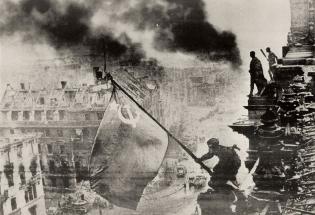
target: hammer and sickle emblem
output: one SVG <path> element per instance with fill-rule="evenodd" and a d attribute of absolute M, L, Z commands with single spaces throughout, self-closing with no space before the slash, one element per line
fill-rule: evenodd
<path fill-rule="evenodd" d="M 130 109 L 130 106 L 128 105 L 119 105 L 118 110 L 118 116 L 121 121 L 126 124 L 132 125 L 133 128 L 135 128 L 138 121 L 139 121 L 140 117 L 140 113 L 138 112 L 136 112 L 136 117 L 134 117 Z M 126 109 L 126 111 L 128 115 L 128 119 L 123 116 L 122 111 L 121 113 L 122 108 Z"/>

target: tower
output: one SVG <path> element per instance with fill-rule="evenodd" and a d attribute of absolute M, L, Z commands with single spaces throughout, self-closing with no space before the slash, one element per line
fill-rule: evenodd
<path fill-rule="evenodd" d="M 314 43 L 314 35 L 315 9 L 315 1 L 313 0 L 290 0 L 291 14 L 291 26 L 288 41 L 289 45 L 293 45 L 297 43 L 299 43 L 303 45 L 313 45 Z"/>

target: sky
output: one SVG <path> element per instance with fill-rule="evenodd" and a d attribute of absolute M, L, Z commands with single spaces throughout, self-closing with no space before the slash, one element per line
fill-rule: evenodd
<path fill-rule="evenodd" d="M 249 61 L 249 51 L 252 50 L 259 52 L 259 49 L 265 49 L 268 45 L 279 56 L 281 56 L 281 50 L 282 46 L 286 45 L 287 35 L 290 29 L 290 5 L 288 0 L 219 0 L 221 1 L 213 0 L 205 0 L 209 18 L 209 20 L 219 28 L 222 29 L 232 30 L 237 36 L 243 62 L 245 67 Z M 258 58 L 262 60 L 263 56 L 259 53 Z"/>

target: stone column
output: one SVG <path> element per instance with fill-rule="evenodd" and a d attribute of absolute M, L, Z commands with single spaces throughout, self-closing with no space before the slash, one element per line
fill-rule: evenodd
<path fill-rule="evenodd" d="M 44 123 L 45 122 L 47 117 L 46 116 L 46 111 L 45 109 L 42 113 L 41 111 L 41 119 Z"/>
<path fill-rule="evenodd" d="M 18 111 L 18 121 L 23 121 L 23 111 Z"/>
<path fill-rule="evenodd" d="M 59 114 L 58 110 L 54 110 L 53 115 L 53 120 L 55 121 L 59 121 L 60 119 L 59 118 Z"/>
<path fill-rule="evenodd" d="M 30 113 L 30 121 L 35 121 L 35 110 L 31 110 Z"/>
<path fill-rule="evenodd" d="M 12 110 L 8 111 L 7 116 L 7 121 L 12 121 L 12 111 L 10 111 Z"/>
<path fill-rule="evenodd" d="M 291 32 L 293 40 L 294 43 L 299 41 L 301 39 L 298 35 L 302 33 L 302 34 L 306 34 L 302 36 L 307 36 L 307 35 L 309 31 L 309 0 L 290 0 L 291 16 Z"/>

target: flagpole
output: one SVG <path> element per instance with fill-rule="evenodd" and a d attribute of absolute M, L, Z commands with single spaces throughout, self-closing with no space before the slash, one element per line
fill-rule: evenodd
<path fill-rule="evenodd" d="M 164 130 L 167 134 L 177 142 L 187 154 L 191 156 L 199 165 L 211 174 L 212 172 L 209 167 L 208 167 L 193 154 L 186 146 L 182 143 L 172 134 L 158 121 L 145 109 L 124 89 L 113 79 L 112 75 L 108 73 L 107 75 L 109 80 L 111 80 L 115 90 L 115 86 L 117 87 L 130 99 L 145 113 L 156 123 L 160 126 L 160 128 Z"/>

